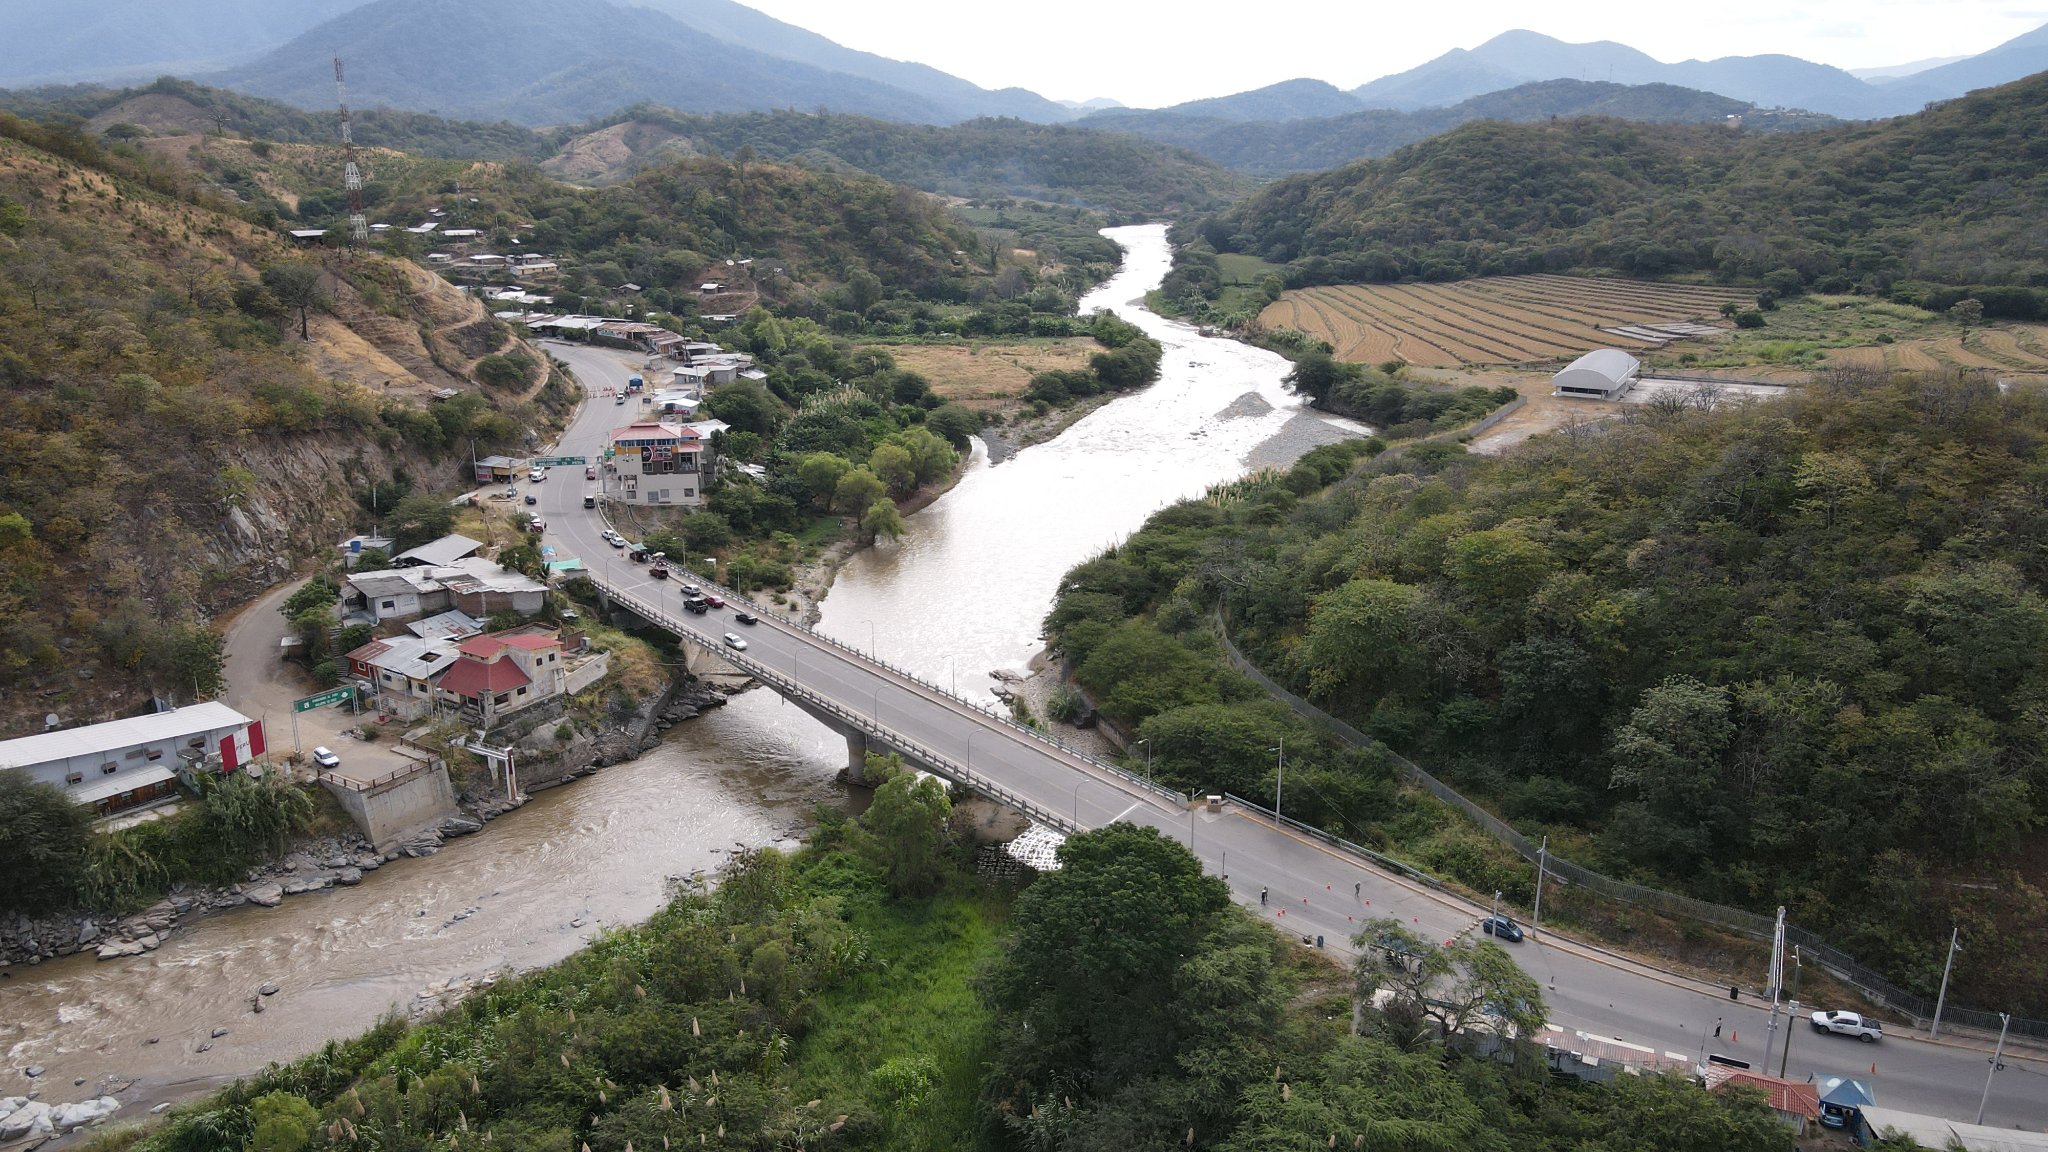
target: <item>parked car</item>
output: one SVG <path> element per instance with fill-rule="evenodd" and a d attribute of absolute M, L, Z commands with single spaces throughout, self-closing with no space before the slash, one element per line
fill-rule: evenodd
<path fill-rule="evenodd" d="M 726 602 L 721 598 L 715 594 L 705 593 L 704 598 L 705 602 L 712 608 L 721 609 L 726 606 Z"/>
<path fill-rule="evenodd" d="M 336 769 L 341 765 L 338 755 L 324 746 L 316 746 L 312 753 L 312 758 L 316 765 L 324 769 Z"/>
<path fill-rule="evenodd" d="M 1815 1031 L 1852 1036 L 1865 1043 L 1881 1041 L 1883 1035 L 1881 1022 L 1853 1012 L 1835 1011 L 1815 1011 L 1810 1018 Z"/>
<path fill-rule="evenodd" d="M 1482 931 L 1499 939 L 1511 942 L 1521 942 L 1524 938 L 1524 932 L 1511 918 L 1503 915 L 1493 914 L 1481 921 Z"/>
<path fill-rule="evenodd" d="M 732 633 L 725 633 L 723 639 L 726 646 L 738 650 L 745 650 L 748 646 L 746 641 L 737 635 Z"/>
<path fill-rule="evenodd" d="M 543 468 L 535 467 L 529 470 L 529 480 L 532 482 L 543 482 L 546 478 L 546 473 Z"/>
<path fill-rule="evenodd" d="M 534 534 L 539 534 L 544 532 L 546 528 L 545 522 L 542 518 L 536 517 L 528 523 L 528 532 Z"/>
<path fill-rule="evenodd" d="M 758 617 L 744 610 L 734 612 L 734 618 L 738 623 L 746 625 L 753 625 L 758 623 Z"/>

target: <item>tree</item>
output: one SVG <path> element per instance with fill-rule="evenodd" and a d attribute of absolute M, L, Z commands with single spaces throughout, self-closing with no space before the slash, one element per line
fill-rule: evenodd
<path fill-rule="evenodd" d="M 900 513 L 892 501 L 885 498 L 871 504 L 860 520 L 861 530 L 870 541 L 877 540 L 885 537 L 892 540 L 899 538 L 903 534 L 904 526 Z"/>
<path fill-rule="evenodd" d="M 926 427 L 912 427 L 890 437 L 891 442 L 902 447 L 909 457 L 915 485 L 922 486 L 937 482 L 950 474 L 959 461 L 958 455 L 943 437 Z"/>
<path fill-rule="evenodd" d="M 891 891 L 899 896 L 922 896 L 937 891 L 944 874 L 943 852 L 951 806 L 944 786 L 934 777 L 903 774 L 886 781 L 875 791 L 872 805 L 862 817 L 862 825 L 873 834 L 878 857 Z"/>
<path fill-rule="evenodd" d="M 851 468 L 838 480 L 830 506 L 844 515 L 863 514 L 877 502 L 887 498 L 887 486 L 872 472 L 865 468 Z"/>
<path fill-rule="evenodd" d="M 0 906 L 15 912 L 40 913 L 68 906 L 77 896 L 83 882 L 91 830 L 91 809 L 73 802 L 60 788 L 30 781 L 22 771 L 0 771 Z"/>
<path fill-rule="evenodd" d="M 301 1152 L 309 1146 L 320 1123 L 320 1115 L 305 1099 L 289 1092 L 275 1091 L 258 1098 L 251 1105 L 253 1129 L 247 1152 Z"/>
<path fill-rule="evenodd" d="M 907 495 L 917 487 L 917 474 L 909 452 L 897 443 L 885 443 L 876 447 L 869 459 L 868 467 L 887 487 L 890 492 L 899 496 Z"/>
<path fill-rule="evenodd" d="M 430 542 L 450 533 L 453 527 L 455 510 L 445 499 L 425 494 L 413 494 L 399 501 L 393 508 L 385 525 L 397 548 L 405 550 Z"/>
<path fill-rule="evenodd" d="M 1548 1017 L 1539 986 L 1502 948 L 1490 942 L 1462 938 L 1443 946 L 1423 939 L 1397 918 L 1376 918 L 1364 924 L 1352 941 L 1359 951 L 1353 965 L 1353 1031 L 1359 1031 L 1364 1012 L 1384 992 L 1389 1017 L 1427 1019 L 1448 1042 L 1468 1042 L 1480 1032 L 1528 1040 L 1540 1030 Z"/>
<path fill-rule="evenodd" d="M 752 432 L 765 437 L 772 436 L 781 416 L 775 398 L 762 385 L 750 380 L 739 380 L 714 388 L 705 397 L 705 406 L 711 414 L 742 431 Z"/>
<path fill-rule="evenodd" d="M 325 298 L 320 289 L 322 270 L 317 265 L 301 261 L 292 261 L 272 265 L 262 271 L 263 284 L 284 308 L 298 310 L 302 340 L 309 339 L 308 316 L 311 309 L 324 305 Z"/>
<path fill-rule="evenodd" d="M 957 451 L 967 451 L 970 437 L 982 428 L 981 416 L 972 409 L 957 403 L 948 403 L 932 411 L 926 418 L 925 427 L 944 439 Z"/>
<path fill-rule="evenodd" d="M 819 508 L 826 511 L 831 511 L 840 480 L 853 468 L 851 462 L 836 454 L 827 452 L 816 452 L 804 456 L 798 464 L 797 472 L 799 477 L 812 494 Z"/>
<path fill-rule="evenodd" d="M 1949 307 L 1949 317 L 1964 328 L 1976 327 L 1981 324 L 1984 316 L 1984 304 L 1975 298 L 1964 298 Z"/>
<path fill-rule="evenodd" d="M 1058 851 L 1061 869 L 1041 875 L 1018 897 L 1011 916 L 1011 946 L 990 972 L 986 985 L 991 1002 L 1013 1024 L 1011 1065 L 1017 1072 L 1049 1078 L 1063 1073 L 1083 1082 L 1120 1083 L 1139 1073 L 1170 1067 L 1176 1052 L 1173 975 L 1193 957 L 1230 908 L 1229 892 L 1221 879 L 1205 875 L 1193 855 L 1154 829 L 1119 823 L 1070 837 Z"/>

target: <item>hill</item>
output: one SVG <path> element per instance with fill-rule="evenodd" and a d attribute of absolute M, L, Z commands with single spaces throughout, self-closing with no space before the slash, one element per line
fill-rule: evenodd
<path fill-rule="evenodd" d="M 2048 24 L 1977 55 L 1918 71 L 1896 82 L 1936 96 L 1953 96 L 2010 82 L 2048 69 Z"/>
<path fill-rule="evenodd" d="M 1379 159 L 1279 181 L 1202 225 L 1200 234 L 1220 251 L 1253 253 L 1289 268 L 1290 285 L 1594 269 L 1650 276 L 1697 273 L 1750 282 L 1784 270 L 1793 289 L 1803 284 L 1881 292 L 1906 277 L 1964 284 L 2028 284 L 2048 275 L 2048 257 L 2033 228 L 2048 203 L 2048 176 L 2041 162 L 2048 117 L 2048 76 L 2039 76 L 1894 120 L 1788 136 L 1733 136 L 1719 129 L 1587 119 L 1530 124 L 1476 123 Z"/>
<path fill-rule="evenodd" d="M 360 511 L 354 498 L 377 482 L 390 492 L 453 482 L 458 452 L 517 444 L 523 429 L 546 425 L 544 376 L 494 395 L 472 382 L 479 359 L 518 346 L 475 302 L 411 265 L 369 255 L 347 263 L 295 251 L 182 170 L 131 151 L 104 148 L 71 128 L 38 126 L 0 113 L 0 440 L 0 731 L 27 732 L 49 711 L 68 719 L 102 719 L 146 709 L 152 694 L 188 702 L 218 674 L 218 648 L 206 621 L 331 547 Z"/>
<path fill-rule="evenodd" d="M 1535 80 L 1574 78 L 1636 84 L 1661 83 L 1711 92 L 1768 107 L 1799 108 L 1845 118 L 1872 118 L 1914 112 L 1935 95 L 1921 90 L 1916 81 L 1874 86 L 1842 70 L 1783 55 L 1764 55 L 1666 64 L 1628 46 L 1606 41 L 1574 45 L 1527 30 L 1512 30 L 1471 49 L 1455 49 L 1411 70 L 1375 80 L 1350 93 L 1368 107 L 1411 109 L 1449 104 Z"/>
<path fill-rule="evenodd" d="M 711 117 L 681 115 L 643 106 L 626 112 L 620 121 L 570 139 L 543 167 L 566 178 L 575 171 L 591 182 L 619 179 L 652 160 L 673 152 L 731 154 L 748 147 L 764 158 L 861 171 L 943 194 L 972 197 L 1010 195 L 1103 209 L 1128 219 L 1174 218 L 1214 210 L 1251 190 L 1250 181 L 1186 151 L 1125 135 L 1075 126 L 1034 124 L 1014 119 L 982 119 L 945 127 L 886 122 L 866 117 L 778 112 Z"/>
<path fill-rule="evenodd" d="M 1082 121 L 1085 126 L 1131 133 L 1196 152 L 1230 168 L 1263 177 L 1326 169 L 1364 158 L 1379 156 L 1474 120 L 1531 121 L 1561 117 L 1600 116 L 1655 122 L 1723 123 L 1733 115 L 1750 131 L 1794 130 L 1834 123 L 1828 116 L 1765 112 L 1743 101 L 1663 84 L 1627 85 L 1570 80 L 1533 82 L 1466 100 L 1450 107 L 1399 111 L 1387 109 L 1359 110 L 1325 118 L 1272 121 L 1242 121 L 1189 115 L 1176 110 L 1098 115 Z"/>

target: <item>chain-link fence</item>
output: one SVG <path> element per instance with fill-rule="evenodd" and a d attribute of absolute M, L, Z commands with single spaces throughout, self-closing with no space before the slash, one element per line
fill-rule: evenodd
<path fill-rule="evenodd" d="M 1775 920 L 1770 917 L 1608 877 L 1541 850 L 1520 833 L 1407 758 L 1378 746 L 1402 771 L 1408 780 L 1465 814 L 1472 821 L 1533 864 L 1541 856 L 1545 877 L 1662 914 L 1695 920 L 1764 939 L 1774 936 Z M 1933 1020 L 1935 1001 L 1899 987 L 1809 931 L 1787 925 L 1787 943 L 1798 947 L 1801 961 L 1816 963 L 1882 1006 L 1910 1017 L 1917 1026 Z M 1378 745 L 1376 741 L 1300 697 L 1270 678 L 1235 647 L 1220 610 L 1214 618 L 1224 651 L 1232 666 L 1287 704 L 1298 715 L 1356 748 Z M 1998 1031 L 2002 1020 L 1997 1013 L 1949 1005 L 1943 1008 L 1942 1023 Z M 2010 1034 L 2048 1041 L 2048 1021 L 2011 1018 Z"/>

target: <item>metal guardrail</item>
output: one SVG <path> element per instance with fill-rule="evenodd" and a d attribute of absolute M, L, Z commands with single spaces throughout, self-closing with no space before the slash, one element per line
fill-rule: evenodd
<path fill-rule="evenodd" d="M 808 688 L 758 660 L 731 648 L 720 648 L 721 658 L 777 692 L 796 698 L 894 748 L 912 754 L 928 771 L 1024 812 L 1031 820 L 1070 834 L 1084 829 L 1077 821 L 1051 811 L 959 763 L 954 758 Z M 653 624 L 711 647 L 718 647 L 716 641 L 666 611 L 630 593 L 608 587 L 607 592 Z"/>
<path fill-rule="evenodd" d="M 416 761 L 368 781 L 362 781 L 341 775 L 331 770 L 321 771 L 316 778 L 318 782 L 332 785 L 353 792 L 369 792 L 403 783 L 415 777 L 434 770 L 442 764 L 440 760 Z"/>
<path fill-rule="evenodd" d="M 1313 837 L 1348 852 L 1367 859 L 1389 871 L 1439 890 L 1445 889 L 1443 883 L 1432 875 L 1401 860 L 1361 846 L 1314 826 L 1283 815 L 1276 816 L 1274 812 L 1256 803 L 1226 792 L 1222 794 L 1228 802 L 1251 811 L 1270 821 Z"/>
<path fill-rule="evenodd" d="M 1291 692 L 1270 678 L 1236 648 L 1219 607 L 1214 618 L 1224 652 L 1231 665 L 1288 705 L 1296 714 L 1355 747 L 1378 747 L 1412 782 L 1453 807 L 1532 864 L 1539 860 L 1539 848 L 1512 827 L 1412 762 Z M 1541 859 L 1546 876 L 1636 906 L 1704 922 L 1765 940 L 1774 936 L 1775 920 L 1769 917 L 1609 877 L 1548 852 Z M 1933 1020 L 1936 1001 L 1903 989 L 1810 931 L 1788 924 L 1786 942 L 1798 946 L 1801 959 L 1813 961 L 1878 1004 L 1910 1017 L 1917 1026 Z M 1943 1006 L 1942 1023 L 1997 1031 L 2001 1028 L 2000 1014 L 1950 1005 Z M 2011 1034 L 2048 1041 L 2048 1021 L 2011 1018 Z M 1334 843 L 1345 843 L 1329 834 L 1283 817 L 1289 825 Z M 1250 809 L 1258 806 L 1232 798 Z"/>

